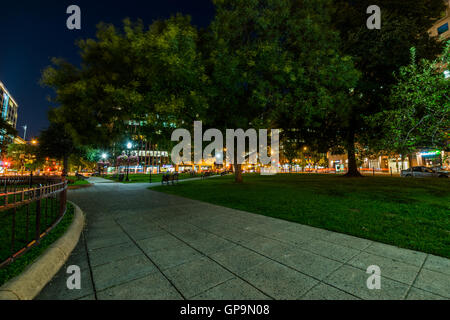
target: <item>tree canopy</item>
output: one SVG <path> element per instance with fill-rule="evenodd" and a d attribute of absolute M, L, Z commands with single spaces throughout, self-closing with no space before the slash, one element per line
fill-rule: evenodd
<path fill-rule="evenodd" d="M 53 64 L 43 72 L 42 83 L 56 91 L 52 101 L 56 106 L 50 113 L 50 121 L 64 128 L 75 144 L 97 148 L 107 148 L 136 136 L 154 144 L 169 145 L 172 129 L 182 127 L 192 130 L 194 120 L 202 120 L 204 127 L 221 129 L 283 128 L 283 141 L 294 141 L 297 146 L 307 145 L 312 151 L 323 153 L 333 148 L 347 149 L 350 176 L 358 175 L 355 155 L 358 145 L 372 145 L 387 132 L 381 121 L 373 121 L 375 115 L 382 114 L 394 121 L 399 101 L 405 98 L 407 87 L 413 85 L 407 78 L 415 67 L 423 71 L 414 81 L 430 80 L 429 85 L 437 83 L 423 73 L 427 69 L 431 78 L 432 70 L 424 65 L 402 68 L 410 63 L 409 50 L 414 47 L 417 60 L 433 59 L 441 52 L 442 44 L 426 32 L 439 17 L 444 7 L 441 0 L 409 0 L 401 1 L 379 0 L 383 22 L 380 30 L 369 30 L 366 26 L 368 1 L 334 0 L 214 0 L 216 15 L 208 27 L 201 30 L 192 25 L 189 17 L 179 14 L 168 19 L 154 21 L 148 28 L 140 21 L 125 20 L 122 30 L 108 24 L 99 24 L 96 38 L 78 41 L 82 62 L 78 67 L 60 59 L 54 59 Z M 240 166 L 235 166 L 236 181 L 241 181 Z"/>

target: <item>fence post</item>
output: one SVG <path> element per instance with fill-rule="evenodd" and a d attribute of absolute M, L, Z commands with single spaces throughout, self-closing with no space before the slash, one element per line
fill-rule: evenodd
<path fill-rule="evenodd" d="M 40 237 L 40 233 L 41 211 L 41 185 L 36 189 L 37 193 L 36 208 L 36 223 L 35 238 L 36 242 L 39 242 Z"/>
<path fill-rule="evenodd" d="M 66 183 L 67 183 L 64 179 L 62 183 L 62 190 L 59 192 L 60 196 L 60 210 L 59 214 L 61 217 L 64 213 L 66 209 L 66 192 L 67 194 Z"/>
<path fill-rule="evenodd" d="M 373 167 L 373 176 L 375 176 L 375 167 Z"/>

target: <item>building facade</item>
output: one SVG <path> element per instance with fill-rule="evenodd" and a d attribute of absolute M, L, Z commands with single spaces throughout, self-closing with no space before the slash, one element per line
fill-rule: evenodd
<path fill-rule="evenodd" d="M 14 99 L 8 91 L 3 83 L 0 80 L 0 97 L 1 113 L 1 117 L 12 126 L 16 128 L 17 123 L 18 109 L 18 105 Z"/>
<path fill-rule="evenodd" d="M 444 40 L 450 38 L 450 0 L 444 0 L 447 6 L 446 10 L 442 15 L 441 19 L 438 20 L 429 31 L 429 34 L 434 37 L 437 36 Z"/>

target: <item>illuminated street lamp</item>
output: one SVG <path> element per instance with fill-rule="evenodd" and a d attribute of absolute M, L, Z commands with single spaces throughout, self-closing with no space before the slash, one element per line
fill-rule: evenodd
<path fill-rule="evenodd" d="M 129 170 L 130 158 L 129 160 L 130 156 L 130 151 L 132 147 L 132 143 L 130 142 L 128 142 L 127 145 L 128 152 L 127 156 L 128 154 L 127 163 L 127 171 L 126 180 L 128 183 L 129 179 Z"/>
<path fill-rule="evenodd" d="M 101 156 L 102 161 L 99 162 L 99 173 L 100 171 L 103 175 L 104 174 L 104 170 L 106 166 L 105 165 L 105 161 L 108 157 L 108 154 L 107 153 L 103 153 Z M 100 162 L 102 166 L 102 168 L 100 168 L 100 167 Z"/>

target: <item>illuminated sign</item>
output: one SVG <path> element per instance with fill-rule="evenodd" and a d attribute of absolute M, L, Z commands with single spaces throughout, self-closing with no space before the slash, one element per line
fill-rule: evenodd
<path fill-rule="evenodd" d="M 419 155 L 424 157 L 429 156 L 433 156 L 440 155 L 441 151 L 437 150 L 434 151 L 424 152 L 419 153 Z"/>

